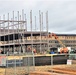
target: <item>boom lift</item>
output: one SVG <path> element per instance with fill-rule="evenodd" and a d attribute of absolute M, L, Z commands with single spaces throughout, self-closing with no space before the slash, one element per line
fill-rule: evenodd
<path fill-rule="evenodd" d="M 62 46 L 61 50 L 60 48 L 60 53 L 68 53 L 68 49 L 62 42 L 58 37 L 56 34 L 52 33 L 52 37 L 53 35 L 55 39 L 58 40 L 58 41 Z"/>

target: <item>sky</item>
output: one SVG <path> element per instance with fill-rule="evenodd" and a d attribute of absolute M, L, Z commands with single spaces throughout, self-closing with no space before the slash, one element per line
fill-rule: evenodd
<path fill-rule="evenodd" d="M 68 34 L 66 33 L 71 34 L 76 34 L 76 1 L 74 0 L 0 0 L 0 14 L 1 18 L 5 13 L 6 17 L 9 12 L 11 17 L 12 15 L 12 11 L 14 11 L 17 15 L 17 10 L 18 12 L 19 10 L 20 14 L 23 8 L 26 14 L 27 20 L 28 29 L 30 28 L 29 24 L 30 25 L 29 21 L 30 23 L 30 10 L 32 10 L 33 22 L 34 27 L 32 28 L 35 28 L 35 15 L 36 17 L 36 29 L 40 28 L 39 27 L 39 9 L 42 13 L 43 11 L 43 30 L 47 29 L 46 28 L 46 24 L 45 26 L 46 22 L 45 19 L 46 19 L 45 15 L 48 10 L 48 30 L 49 32 L 60 33 L 60 34 L 63 33 Z"/>

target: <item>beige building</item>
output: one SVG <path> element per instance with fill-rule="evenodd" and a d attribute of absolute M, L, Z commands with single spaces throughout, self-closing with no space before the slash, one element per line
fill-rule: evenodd
<path fill-rule="evenodd" d="M 48 43 L 44 44 L 41 44 L 41 50 L 43 51 L 47 51 L 49 49 L 50 51 L 50 48 L 56 48 L 57 49 L 56 52 L 57 52 L 59 47 L 63 47 L 64 44 L 66 47 L 70 47 L 72 50 L 76 50 L 76 34 L 57 34 L 55 35 L 59 38 L 57 39 L 59 40 L 55 39 L 55 37 L 50 34 L 49 35 L 51 36 L 46 37 L 48 36 L 42 36 L 41 39 L 42 41 L 46 41 Z M 33 42 L 35 40 L 36 41 L 40 41 L 40 36 L 36 36 L 34 37 L 33 38 Z M 36 46 L 36 48 L 39 52 L 40 46 L 40 45 Z M 62 43 L 59 42 L 60 40 L 61 42 Z M 29 40 L 30 40 L 30 39 L 29 38 Z"/>
<path fill-rule="evenodd" d="M 49 48 L 52 48 L 55 47 L 55 48 L 58 48 L 58 47 L 63 47 L 63 45 L 65 45 L 66 47 L 71 47 L 71 49 L 76 50 L 76 34 L 56 34 L 57 37 L 58 37 L 58 40 L 57 39 L 56 40 L 54 36 L 51 36 L 49 37 Z M 59 41 L 61 41 L 61 43 Z M 62 44 L 64 44 L 62 45 Z M 59 40 L 59 41 L 58 41 Z"/>

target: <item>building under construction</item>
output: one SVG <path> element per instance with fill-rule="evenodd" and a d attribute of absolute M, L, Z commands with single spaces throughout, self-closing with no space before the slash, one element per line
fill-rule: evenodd
<path fill-rule="evenodd" d="M 28 19 L 26 17 L 26 13 L 25 15 L 24 11 L 23 9 L 21 15 L 19 11 L 17 12 L 17 16 L 15 16 L 14 10 L 12 13 L 12 18 L 11 18 L 9 13 L 8 12 L 7 18 L 7 20 L 5 15 L 2 16 L 4 17 L 0 17 L 0 49 L 1 53 L 6 54 L 8 52 L 9 54 L 14 53 L 25 53 L 27 51 L 33 51 L 35 48 L 37 52 L 41 52 L 46 49 L 43 49 L 46 44 L 47 46 L 48 40 L 47 41 L 48 36 L 44 41 L 43 37 L 44 39 L 43 35 L 44 36 L 46 37 L 48 34 L 48 13 L 47 11 L 45 15 L 46 15 L 45 19 L 46 17 L 46 26 L 43 22 L 43 12 L 39 11 L 39 17 L 40 18 L 36 19 L 36 15 L 34 20 L 35 24 L 36 25 L 32 24 L 33 22 L 32 16 L 32 12 L 31 10 L 29 14 L 30 16 L 30 24 L 28 27 L 27 21 L 28 23 Z M 39 27 L 38 31 L 36 27 L 37 23 L 36 23 L 38 19 L 39 23 L 38 27 L 39 25 L 38 29 Z M 28 30 L 28 29 L 29 26 L 30 28 L 29 29 L 31 30 Z M 33 27 L 35 27 L 35 28 L 33 31 Z M 45 30 L 42 28 L 45 27 Z"/>

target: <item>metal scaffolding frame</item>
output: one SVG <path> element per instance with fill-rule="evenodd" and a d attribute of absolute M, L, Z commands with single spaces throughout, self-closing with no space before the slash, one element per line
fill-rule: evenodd
<path fill-rule="evenodd" d="M 0 34 L 0 42 L 1 40 L 0 44 L 1 42 L 4 43 L 0 45 L 0 49 L 2 47 L 4 50 L 4 54 L 6 50 L 5 49 L 5 48 L 8 44 L 8 48 L 10 48 L 10 44 L 13 44 L 13 48 L 15 48 L 15 45 L 17 41 L 18 41 L 19 44 L 20 42 L 21 47 L 23 45 L 22 42 L 25 43 L 24 39 L 25 41 L 25 36 L 24 38 L 26 32 L 27 33 L 28 32 L 26 14 L 24 14 L 24 10 L 22 10 L 22 16 L 19 12 L 18 10 L 17 15 L 17 17 L 15 17 L 15 14 L 13 10 L 12 17 L 13 18 L 10 18 L 10 14 L 8 12 L 7 19 L 5 19 L 5 15 L 3 15 L 3 20 L 2 20 L 0 15 L 0 30 L 1 31 Z M 34 44 L 33 39 L 33 32 L 38 32 L 40 34 L 38 36 L 40 37 L 39 41 L 40 39 L 40 54 L 41 52 L 42 48 L 41 50 L 42 46 L 41 48 L 42 40 L 43 31 L 46 35 L 44 36 L 48 36 L 48 12 L 46 12 L 46 27 L 45 25 L 46 29 L 44 32 L 44 29 L 43 24 L 44 26 L 43 21 L 43 11 L 42 13 L 39 9 L 39 22 L 40 26 L 39 24 L 40 29 L 39 27 L 40 30 L 39 31 L 35 31 L 38 29 L 36 29 L 37 23 L 37 19 L 35 15 L 35 30 L 33 30 L 34 25 L 32 23 L 33 19 L 32 21 L 32 9 L 30 12 L 30 32 L 31 36 L 30 34 L 31 42 L 31 47 L 33 51 L 33 42 Z M 8 35 L 12 35 L 12 37 L 13 35 L 12 40 L 10 40 L 10 36 Z M 18 38 L 17 36 L 18 40 L 17 40 L 16 38 L 16 34 L 18 34 Z M 6 35 L 8 37 L 6 41 Z M 4 39 L 2 39 L 3 36 Z M 9 42 L 12 41 L 11 43 Z M 21 41 L 20 39 L 21 37 Z M 26 38 L 27 40 L 27 37 Z"/>

